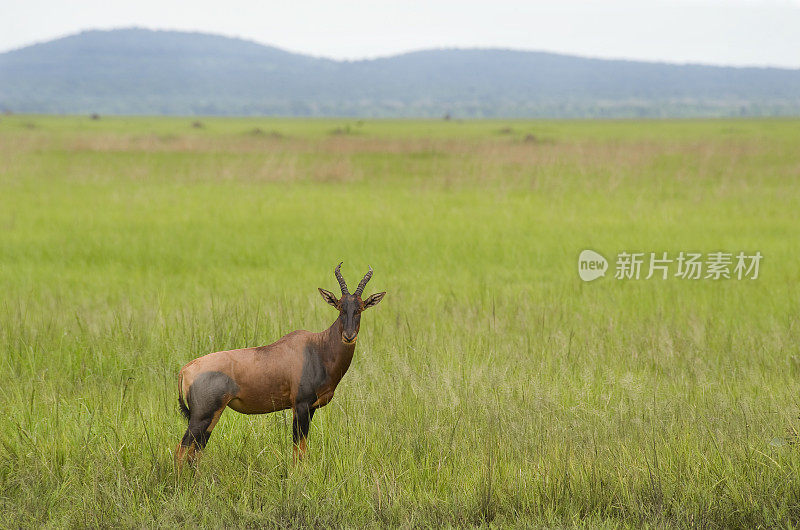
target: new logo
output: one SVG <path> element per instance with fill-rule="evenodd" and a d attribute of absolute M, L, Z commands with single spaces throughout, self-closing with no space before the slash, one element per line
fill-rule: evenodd
<path fill-rule="evenodd" d="M 578 273 L 581 279 L 587 282 L 592 281 L 604 275 L 608 267 L 608 262 L 602 255 L 592 250 L 582 250 L 579 256 L 578 263 Z"/>

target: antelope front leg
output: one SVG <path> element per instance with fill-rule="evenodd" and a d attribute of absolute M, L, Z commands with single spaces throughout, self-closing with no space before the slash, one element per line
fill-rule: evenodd
<path fill-rule="evenodd" d="M 293 410 L 293 457 L 295 463 L 299 462 L 303 457 L 306 451 L 306 440 L 310 429 L 310 425 L 315 409 L 314 407 L 307 403 L 298 403 Z"/>

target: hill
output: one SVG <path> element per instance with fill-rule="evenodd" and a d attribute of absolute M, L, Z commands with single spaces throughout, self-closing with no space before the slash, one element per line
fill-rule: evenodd
<path fill-rule="evenodd" d="M 357 61 L 337 61 L 296 54 L 244 40 L 198 33 L 125 29 L 106 31 L 90 31 L 0 54 L 0 108 L 16 112 L 130 114 L 213 115 L 355 116 L 366 117 L 438 117 L 448 114 L 458 117 L 678 117 L 701 116 L 775 116 L 800 114 L 800 70 L 769 68 L 740 68 L 593 59 L 548 53 L 492 49 L 451 49 L 420 51 L 387 58 Z"/>

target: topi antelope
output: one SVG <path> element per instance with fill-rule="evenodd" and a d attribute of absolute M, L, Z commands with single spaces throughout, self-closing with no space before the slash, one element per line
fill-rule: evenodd
<path fill-rule="evenodd" d="M 188 420 L 188 428 L 176 451 L 176 460 L 180 468 L 185 458 L 192 462 L 207 443 L 212 431 L 226 407 L 245 414 L 262 414 L 291 408 L 293 412 L 293 452 L 295 461 L 301 459 L 306 449 L 306 439 L 315 410 L 330 402 L 338 385 L 351 363 L 360 326 L 360 316 L 363 311 L 378 304 L 386 292 L 375 293 L 362 301 L 361 295 L 373 272 L 371 266 L 353 294 L 349 293 L 346 282 L 340 273 L 340 262 L 334 271 L 343 295 L 338 299 L 329 291 L 319 288 L 322 298 L 339 311 L 338 317 L 327 330 L 317 333 L 302 330 L 289 333 L 271 345 L 266 346 L 211 353 L 191 361 L 182 368 L 179 374 L 179 402 L 182 413 Z"/>

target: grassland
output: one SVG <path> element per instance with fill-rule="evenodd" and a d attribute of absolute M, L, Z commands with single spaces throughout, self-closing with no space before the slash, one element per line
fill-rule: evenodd
<path fill-rule="evenodd" d="M 9 116 L 0 121 L 0 526 L 282 526 L 607 526 L 790 527 L 800 524 L 800 450 L 790 443 L 800 427 L 800 247 L 800 121 L 622 122 L 379 122 L 256 120 L 147 119 Z M 314 416 L 308 460 L 292 466 L 289 413 L 253 417 L 225 412 L 198 469 L 176 477 L 171 454 L 185 427 L 176 402 L 176 370 L 202 353 L 269 343 L 290 330 L 327 328 L 336 315 L 319 297 L 316 287 L 334 288 L 333 268 L 340 260 L 351 284 L 372 264 L 376 272 L 367 292 L 389 291 L 382 304 L 364 315 L 356 357 L 333 402 Z M 760 251 L 764 256 L 758 280 L 578 280 L 576 259 L 585 247 L 612 257 L 619 251 Z"/>

